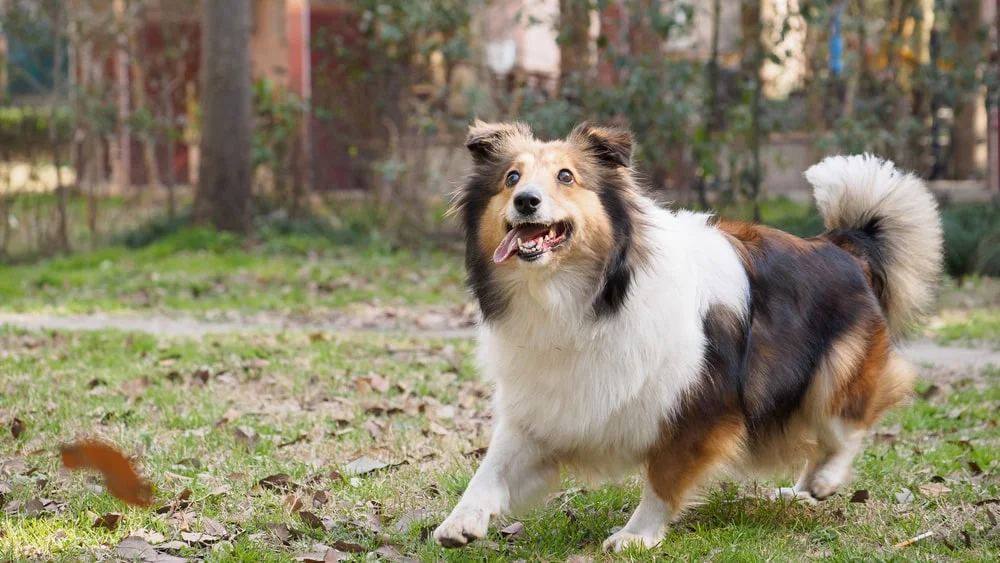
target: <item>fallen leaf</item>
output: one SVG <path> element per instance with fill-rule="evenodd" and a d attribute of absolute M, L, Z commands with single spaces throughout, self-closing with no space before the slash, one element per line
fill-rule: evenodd
<path fill-rule="evenodd" d="M 451 405 L 445 405 L 437 409 L 436 414 L 437 418 L 442 419 L 451 419 L 455 417 L 456 411 L 455 407 Z"/>
<path fill-rule="evenodd" d="M 294 438 L 288 441 L 278 444 L 277 448 L 282 448 L 297 444 L 308 439 L 309 435 L 305 433 L 301 433 Z"/>
<path fill-rule="evenodd" d="M 245 426 L 241 426 L 234 429 L 233 433 L 236 440 L 245 445 L 248 449 L 254 447 L 259 441 L 259 435 L 253 428 Z"/>
<path fill-rule="evenodd" d="M 913 495 L 911 491 L 907 489 L 903 489 L 902 491 L 895 494 L 895 498 L 899 504 L 910 504 L 913 500 Z"/>
<path fill-rule="evenodd" d="M 303 508 L 304 504 L 302 498 L 298 495 L 288 495 L 284 500 L 284 504 L 287 509 L 293 514 L 299 512 Z"/>
<path fill-rule="evenodd" d="M 184 458 L 177 463 L 180 465 L 184 465 L 190 467 L 194 469 L 201 469 L 202 465 L 201 461 L 195 458 Z"/>
<path fill-rule="evenodd" d="M 302 522 L 309 527 L 317 530 L 328 531 L 332 528 L 332 521 L 327 521 L 321 518 L 314 513 L 309 511 L 300 511 L 298 515 Z"/>
<path fill-rule="evenodd" d="M 123 516 L 121 513 L 109 512 L 100 516 L 94 521 L 93 526 L 95 528 L 104 528 L 108 530 L 115 530 L 121 521 Z"/>
<path fill-rule="evenodd" d="M 128 381 L 122 384 L 121 391 L 126 394 L 131 395 L 136 395 L 140 394 L 150 386 L 151 382 L 150 378 L 147 376 L 144 376 Z"/>
<path fill-rule="evenodd" d="M 15 439 L 19 438 L 23 433 L 26 427 L 25 423 L 21 418 L 14 417 L 10 424 L 10 431 L 12 435 Z"/>
<path fill-rule="evenodd" d="M 923 495 L 929 497 L 939 496 L 952 490 L 940 483 L 933 482 L 920 485 L 918 488 Z"/>
<path fill-rule="evenodd" d="M 292 540 L 297 539 L 302 536 L 300 531 L 290 528 L 285 524 L 280 524 L 268 523 L 263 525 L 266 528 L 271 530 L 278 538 L 282 543 L 287 544 Z"/>
<path fill-rule="evenodd" d="M 977 462 L 973 460 L 968 460 L 967 464 L 973 476 L 978 476 L 983 474 L 983 470 Z"/>
<path fill-rule="evenodd" d="M 232 407 L 227 409 L 223 415 L 215 423 L 216 427 L 222 426 L 237 419 L 241 415 L 240 411 Z"/>
<path fill-rule="evenodd" d="M 273 490 L 292 490 L 296 488 L 296 486 L 291 480 L 289 475 L 284 473 L 280 473 L 265 477 L 258 482 L 259 486 L 264 489 Z"/>
<path fill-rule="evenodd" d="M 427 521 L 434 517 L 434 512 L 428 509 L 424 509 L 420 508 L 406 513 L 398 518 L 393 525 L 395 532 L 399 534 L 406 534 L 414 524 Z"/>
<path fill-rule="evenodd" d="M 156 514 L 166 514 L 187 508 L 190 503 L 188 502 L 192 494 L 191 489 L 183 489 L 175 499 L 156 510 Z"/>
<path fill-rule="evenodd" d="M 348 463 L 344 468 L 345 472 L 355 475 L 363 475 L 389 466 L 389 464 L 380 460 L 366 456 L 362 456 Z"/>
<path fill-rule="evenodd" d="M 992 504 L 1000 504 L 1000 498 L 989 498 L 987 499 L 983 499 L 975 502 L 974 505 L 978 507 L 987 505 Z"/>
<path fill-rule="evenodd" d="M 187 562 L 185 558 L 178 557 L 163 553 L 158 551 L 142 539 L 137 537 L 126 537 L 116 548 L 116 554 L 125 559 L 134 560 L 138 559 L 148 563 L 180 563 Z"/>
<path fill-rule="evenodd" d="M 368 432 L 372 439 L 376 440 L 382 436 L 383 432 L 383 426 L 374 420 L 369 420 L 364 423 L 362 427 Z"/>
<path fill-rule="evenodd" d="M 566 563 L 593 563 L 594 559 L 588 556 L 582 555 L 571 555 L 567 558 Z"/>
<path fill-rule="evenodd" d="M 860 489 L 855 491 L 850 500 L 851 503 L 865 503 L 870 499 L 869 491 L 865 489 Z"/>
<path fill-rule="evenodd" d="M 349 553 L 365 553 L 371 551 L 366 547 L 356 543 L 347 542 L 338 540 L 333 545 L 333 549 Z"/>
<path fill-rule="evenodd" d="M 152 485 L 139 477 L 126 457 L 113 447 L 98 441 L 90 440 L 62 446 L 60 451 L 63 464 L 67 469 L 91 469 L 99 471 L 103 475 L 105 485 L 109 493 L 127 503 L 139 506 L 149 506 L 153 499 Z"/>
<path fill-rule="evenodd" d="M 313 496 L 312 500 L 314 507 L 318 507 L 327 504 L 329 500 L 326 492 L 322 491 L 316 491 Z"/>
<path fill-rule="evenodd" d="M 516 522 L 500 530 L 500 535 L 505 538 L 512 540 L 515 540 L 524 535 L 524 525 L 520 522 Z"/>
<path fill-rule="evenodd" d="M 211 518 L 203 517 L 200 520 L 202 526 L 205 532 L 211 535 L 223 538 L 228 537 L 229 534 L 227 528 L 219 521 Z"/>
<path fill-rule="evenodd" d="M 135 537 L 143 540 L 151 544 L 155 545 L 163 543 L 166 539 L 163 534 L 155 531 L 151 531 L 142 529 L 132 532 L 131 537 Z"/>
<path fill-rule="evenodd" d="M 182 540 L 194 545 L 206 546 L 219 541 L 219 537 L 208 534 L 197 532 L 182 532 L 181 535 Z"/>

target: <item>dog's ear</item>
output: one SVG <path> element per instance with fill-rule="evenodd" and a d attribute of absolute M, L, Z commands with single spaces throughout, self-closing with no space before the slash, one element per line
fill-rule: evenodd
<path fill-rule="evenodd" d="M 620 127 L 609 127 L 597 126 L 588 122 L 583 122 L 576 126 L 567 138 L 569 142 L 578 144 L 586 148 L 595 158 L 609 166 L 627 168 L 632 166 L 635 148 L 634 136 L 629 129 Z"/>
<path fill-rule="evenodd" d="M 515 137 L 532 137 L 532 131 L 527 125 L 518 122 L 510 123 L 488 123 L 477 119 L 470 127 L 465 144 L 471 155 L 475 164 L 485 164 L 494 161 L 502 152 L 502 148 L 506 141 Z"/>

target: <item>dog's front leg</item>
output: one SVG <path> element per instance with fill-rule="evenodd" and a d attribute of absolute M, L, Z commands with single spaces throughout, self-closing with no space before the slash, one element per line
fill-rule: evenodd
<path fill-rule="evenodd" d="M 536 444 L 519 432 L 501 422 L 496 429 L 483 462 L 471 480 L 461 499 L 449 516 L 434 532 L 434 538 L 445 547 L 461 547 L 486 535 L 491 516 L 508 513 L 512 510 L 525 508 L 556 484 L 558 477 L 558 466 L 542 452 Z"/>

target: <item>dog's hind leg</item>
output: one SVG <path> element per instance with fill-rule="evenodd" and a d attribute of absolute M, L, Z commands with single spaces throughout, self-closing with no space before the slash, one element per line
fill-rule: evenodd
<path fill-rule="evenodd" d="M 868 344 L 862 363 L 839 379 L 839 388 L 829 398 L 824 410 L 825 416 L 819 417 L 815 424 L 816 435 L 822 455 L 810 474 L 805 476 L 805 489 L 818 500 L 826 499 L 842 487 L 849 478 L 853 461 L 862 449 L 865 436 L 877 423 L 882 414 L 905 396 L 910 390 L 914 373 L 912 365 L 902 359 L 892 347 L 886 327 L 881 323 L 868 335 Z"/>

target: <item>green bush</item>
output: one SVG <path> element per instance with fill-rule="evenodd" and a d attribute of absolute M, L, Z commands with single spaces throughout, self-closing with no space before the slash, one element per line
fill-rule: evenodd
<path fill-rule="evenodd" d="M 942 220 L 945 238 L 945 267 L 948 274 L 955 277 L 961 277 L 973 274 L 1000 276 L 1000 209 L 997 205 L 964 204 L 949 207 L 942 210 Z"/>

